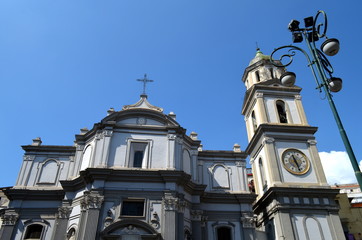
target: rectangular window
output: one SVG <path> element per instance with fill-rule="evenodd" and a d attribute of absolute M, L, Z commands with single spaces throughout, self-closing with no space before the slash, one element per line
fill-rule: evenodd
<path fill-rule="evenodd" d="M 142 165 L 144 153 L 143 151 L 136 151 L 134 152 L 133 167 L 138 168 L 142 168 Z"/>
<path fill-rule="evenodd" d="M 137 199 L 133 200 L 133 199 L 131 200 L 127 200 L 123 201 L 121 215 L 126 216 L 136 216 L 140 217 L 144 216 L 144 207 L 145 201 L 142 199 Z"/>
<path fill-rule="evenodd" d="M 133 168 L 146 168 L 148 167 L 149 149 L 149 145 L 150 145 L 148 141 L 130 141 L 128 158 L 128 167 Z"/>

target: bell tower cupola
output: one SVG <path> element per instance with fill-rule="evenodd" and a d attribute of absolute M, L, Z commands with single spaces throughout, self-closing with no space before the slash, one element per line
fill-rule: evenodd
<path fill-rule="evenodd" d="M 281 75 L 285 72 L 285 68 L 281 67 L 277 67 L 273 65 L 270 61 L 270 56 L 266 55 L 265 55 L 261 52 L 259 48 L 258 47 L 255 57 L 250 61 L 249 65 L 245 70 L 245 71 L 244 75 L 242 79 L 247 89 L 248 89 L 254 85 L 254 84 L 258 84 L 275 78 L 279 79 Z"/>
<path fill-rule="evenodd" d="M 296 85 L 288 86 L 282 85 L 279 79 L 287 70 L 283 67 L 278 67 L 273 65 L 270 60 L 270 56 L 264 54 L 257 48 L 256 56 L 250 61 L 249 65 L 246 69 L 242 78 L 247 90 L 245 95 L 242 113 L 245 117 L 249 142 L 250 141 L 260 124 L 289 125 L 301 125 L 308 126 L 307 121 L 302 104 L 300 93 L 302 89 Z"/>

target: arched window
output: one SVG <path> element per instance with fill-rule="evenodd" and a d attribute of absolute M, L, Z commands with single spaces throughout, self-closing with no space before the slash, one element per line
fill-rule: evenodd
<path fill-rule="evenodd" d="M 41 237 L 43 230 L 44 226 L 39 224 L 32 224 L 27 227 L 26 233 L 24 239 L 25 240 L 30 240 L 41 239 Z"/>
<path fill-rule="evenodd" d="M 224 226 L 222 227 L 217 228 L 217 240 L 232 240 L 232 236 L 231 229 L 232 228 Z"/>
<path fill-rule="evenodd" d="M 72 228 L 68 231 L 67 236 L 67 240 L 75 240 L 76 235 L 76 231 L 75 228 Z"/>
<path fill-rule="evenodd" d="M 269 68 L 269 70 L 271 78 L 272 80 L 274 77 L 274 69 L 273 68 Z"/>
<path fill-rule="evenodd" d="M 265 175 L 265 171 L 262 160 L 263 159 L 259 158 L 259 165 L 260 177 L 263 189 L 265 189 L 265 188 L 267 185 L 267 183 Z"/>
<path fill-rule="evenodd" d="M 260 82 L 260 76 L 259 71 L 255 71 L 256 82 Z"/>
<path fill-rule="evenodd" d="M 276 104 L 279 120 L 280 123 L 288 123 L 287 115 L 286 111 L 286 107 L 284 102 L 280 100 L 279 100 L 275 102 L 277 103 Z"/>
<path fill-rule="evenodd" d="M 253 110 L 251 115 L 252 121 L 252 122 L 254 133 L 256 131 L 257 127 L 257 123 L 255 115 L 255 113 Z"/>

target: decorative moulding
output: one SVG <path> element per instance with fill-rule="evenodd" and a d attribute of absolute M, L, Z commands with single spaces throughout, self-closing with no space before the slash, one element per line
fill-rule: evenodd
<path fill-rule="evenodd" d="M 123 106 L 122 110 L 137 109 L 147 109 L 156 111 L 161 112 L 163 112 L 163 109 L 159 107 L 157 107 L 149 103 L 147 99 L 147 95 L 141 95 L 141 99 L 136 103 L 131 105 L 127 105 Z"/>

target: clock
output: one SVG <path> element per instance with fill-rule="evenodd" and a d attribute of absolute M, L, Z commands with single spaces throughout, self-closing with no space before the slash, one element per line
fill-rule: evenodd
<path fill-rule="evenodd" d="M 308 158 L 305 154 L 300 151 L 296 149 L 287 149 L 283 152 L 282 157 L 282 162 L 285 169 L 289 172 L 293 174 L 300 175 L 307 173 L 310 167 L 310 162 Z"/>

